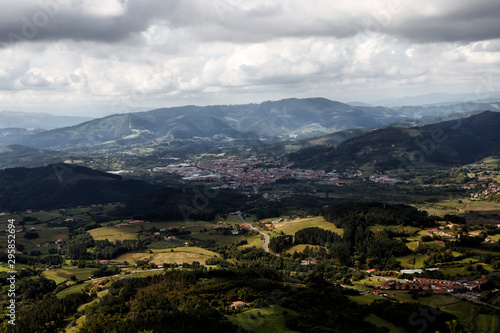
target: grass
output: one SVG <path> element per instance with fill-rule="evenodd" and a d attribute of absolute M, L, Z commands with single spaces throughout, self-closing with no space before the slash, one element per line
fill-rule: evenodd
<path fill-rule="evenodd" d="M 470 303 L 465 301 L 461 301 L 461 302 L 445 306 L 441 306 L 440 309 L 451 314 L 455 315 L 458 319 L 459 323 L 469 330 L 473 328 L 474 322 L 474 317 L 476 306 Z"/>
<path fill-rule="evenodd" d="M 264 238 L 261 234 L 255 236 L 249 237 L 247 239 L 248 244 L 241 246 L 243 248 L 255 247 L 258 248 L 263 248 L 264 242 Z"/>
<path fill-rule="evenodd" d="M 96 240 L 103 240 L 107 239 L 111 242 L 118 240 L 122 241 L 125 240 L 134 240 L 138 238 L 136 234 L 140 229 L 140 225 L 122 226 L 118 227 L 114 226 L 110 227 L 107 226 L 94 229 L 88 231 L 92 237 Z"/>
<path fill-rule="evenodd" d="M 75 275 L 78 280 L 87 280 L 97 268 L 86 268 L 68 267 L 70 268 L 51 269 L 43 272 L 42 274 L 47 278 L 54 280 L 58 284 L 69 280 L 70 276 Z"/>
<path fill-rule="evenodd" d="M 352 281 L 354 289 L 363 290 L 371 289 L 376 286 L 380 285 L 386 280 L 379 278 L 371 276 L 358 281 Z"/>
<path fill-rule="evenodd" d="M 83 283 L 74 285 L 67 288 L 63 290 L 56 294 L 57 297 L 64 297 L 70 294 L 77 293 L 81 292 L 85 286 L 91 284 L 91 282 L 87 282 L 89 283 Z"/>
<path fill-rule="evenodd" d="M 296 332 L 291 330 L 287 329 L 284 316 L 282 311 L 287 311 L 290 313 L 294 313 L 294 311 L 289 310 L 277 305 L 272 305 L 268 307 L 259 309 L 254 309 L 240 313 L 234 316 L 228 316 L 228 319 L 237 326 L 241 326 L 243 329 L 257 333 L 291 332 Z"/>
<path fill-rule="evenodd" d="M 25 250 L 29 252 L 33 250 L 37 250 L 42 252 L 42 254 L 48 254 L 48 249 L 53 248 L 57 248 L 57 245 L 54 244 L 57 239 L 69 239 L 69 230 L 66 228 L 45 228 L 45 225 L 40 224 L 35 226 L 35 232 L 38 233 L 39 237 L 35 239 L 27 239 L 23 237 L 26 232 L 18 233 L 16 236 L 17 241 L 21 244 L 25 245 Z M 36 248 L 36 244 L 40 244 L 42 246 L 40 248 Z M 50 245 L 46 247 L 42 245 L 49 243 Z M 28 226 L 27 231 L 32 227 Z"/>
<path fill-rule="evenodd" d="M 41 223 L 46 222 L 62 217 L 61 213 L 57 212 L 34 212 L 32 213 L 24 215 L 27 217 L 30 217 L 38 219 Z"/>
<path fill-rule="evenodd" d="M 344 234 L 343 233 L 343 229 L 336 227 L 333 223 L 327 222 L 323 217 L 319 216 L 317 217 L 305 218 L 298 220 L 294 220 L 287 222 L 281 222 L 277 224 L 276 223 L 275 232 L 276 230 L 279 234 L 280 230 L 286 234 L 293 235 L 298 231 L 310 227 L 318 227 L 323 229 L 332 231 L 340 235 Z"/>
<path fill-rule="evenodd" d="M 408 269 L 418 269 L 423 267 L 426 256 L 425 254 L 412 254 L 405 256 L 396 258 L 403 268 Z"/>
<path fill-rule="evenodd" d="M 134 253 L 128 253 L 120 256 L 113 261 L 121 262 L 126 261 L 130 263 L 146 259 L 158 265 L 165 263 L 174 263 L 178 264 L 187 263 L 191 263 L 195 261 L 199 262 L 201 264 L 205 264 L 206 259 L 216 256 L 220 256 L 216 253 L 199 247 L 178 247 L 180 248 L 171 249 L 174 251 L 163 249 L 151 249 L 152 254 L 148 252 Z"/>
<path fill-rule="evenodd" d="M 380 296 L 379 296 L 368 294 L 364 295 L 354 296 L 348 296 L 349 299 L 354 302 L 361 305 L 370 305 L 373 301 L 382 299 L 381 298 Z"/>
<path fill-rule="evenodd" d="M 230 245 L 234 243 L 239 241 L 246 240 L 250 243 L 256 236 L 257 238 L 260 236 L 237 235 L 224 235 L 221 233 L 211 232 L 213 231 L 208 231 L 203 233 L 191 234 L 192 238 L 197 239 L 203 241 L 214 240 L 217 244 L 224 245 Z"/>
<path fill-rule="evenodd" d="M 500 330 L 500 321 L 498 316 L 483 314 L 478 314 L 476 320 L 475 324 L 476 330 L 477 332 L 492 333 L 499 332 Z"/>
<path fill-rule="evenodd" d="M 400 328 L 389 322 L 379 317 L 374 314 L 371 314 L 364 318 L 364 321 L 371 323 L 377 327 L 382 328 L 388 328 L 390 333 L 398 333 L 402 332 L 402 328 Z"/>
<path fill-rule="evenodd" d="M 312 249 L 321 247 L 323 246 L 304 244 L 299 244 L 293 246 L 285 252 L 288 253 L 292 254 L 296 251 L 298 253 L 302 252 L 304 251 L 306 247 L 308 247 Z"/>

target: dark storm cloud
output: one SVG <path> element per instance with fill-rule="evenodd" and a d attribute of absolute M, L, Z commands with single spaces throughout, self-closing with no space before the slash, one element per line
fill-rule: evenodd
<path fill-rule="evenodd" d="M 266 41 L 282 37 L 298 37 L 329 36 L 339 38 L 347 38 L 359 33 L 376 32 L 416 42 L 466 42 L 500 38 L 500 2 L 489 0 L 471 1 L 467 0 L 417 1 L 393 1 L 386 4 L 375 1 L 293 1 L 259 1 L 217 0 L 213 1 L 181 0 L 162 1 L 158 0 L 111 0 L 100 2 L 93 0 L 70 1 L 66 0 L 42 0 L 38 1 L 24 1 L 17 4 L 3 4 L 4 9 L 0 15 L 0 44 L 4 45 L 21 41 L 88 40 L 111 43 L 121 41 L 144 31 L 155 21 L 164 21 L 170 29 L 182 29 L 188 31 L 194 39 L 205 42 L 222 41 L 241 43 Z M 121 6 L 123 11 L 108 15 L 87 10 L 90 2 L 96 8 Z"/>
<path fill-rule="evenodd" d="M 383 32 L 389 35 L 393 35 L 401 38 L 421 43 L 432 42 L 462 42 L 466 43 L 474 41 L 479 41 L 500 38 L 500 1 L 480 0 L 482 1 L 459 1 L 449 2 L 446 8 L 436 8 L 436 11 L 427 15 L 423 12 L 416 11 L 416 15 L 410 15 L 410 13 L 403 13 L 401 18 L 396 17 L 394 24 L 388 24 Z"/>
<path fill-rule="evenodd" d="M 163 6 L 157 1 L 147 0 L 139 1 L 135 0 L 122 3 L 123 9 L 119 14 L 94 13 L 85 7 L 86 1 L 46 0 L 40 1 L 28 1 L 24 4 L 13 5 L 12 11 L 9 13 L 9 5 L 4 5 L 4 10 L 0 15 L 0 43 L 4 44 L 26 41 L 50 41 L 67 39 L 76 41 L 89 40 L 104 42 L 116 42 L 127 38 L 146 29 L 155 16 L 161 16 Z"/>

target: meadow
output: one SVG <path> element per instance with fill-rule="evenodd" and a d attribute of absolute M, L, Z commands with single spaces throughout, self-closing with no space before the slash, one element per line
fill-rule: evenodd
<path fill-rule="evenodd" d="M 275 233 L 274 236 L 278 236 L 282 232 L 289 235 L 294 235 L 296 232 L 305 228 L 313 227 L 317 227 L 328 230 L 332 231 L 342 236 L 343 232 L 342 228 L 338 228 L 332 223 L 328 222 L 321 216 L 316 217 L 306 218 L 302 218 L 298 220 L 293 220 L 286 222 L 280 222 L 275 225 L 274 229 Z"/>
<path fill-rule="evenodd" d="M 219 254 L 199 247 L 179 247 L 174 249 L 152 249 L 146 252 L 128 253 L 120 256 L 111 262 L 122 262 L 135 263 L 142 260 L 147 260 L 157 265 L 161 265 L 165 263 L 174 264 L 192 263 L 196 261 L 203 265 L 207 259 L 215 256 L 219 258 Z"/>

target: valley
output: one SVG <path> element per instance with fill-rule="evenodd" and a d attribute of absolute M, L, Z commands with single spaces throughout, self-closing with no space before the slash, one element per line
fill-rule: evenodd
<path fill-rule="evenodd" d="M 294 141 L 239 143 L 233 145 L 203 144 L 198 151 L 191 144 L 179 150 L 143 142 L 126 147 L 122 152 L 98 148 L 84 153 L 78 149 L 64 152 L 20 147 L 4 149 L 4 154 L 57 158 L 61 162 L 38 167 L 27 166 L 0 170 L 0 182 L 4 189 L 0 196 L 0 232 L 0 244 L 7 244 L 9 221 L 15 221 L 15 268 L 18 273 L 18 332 L 35 331 L 98 332 L 135 327 L 139 330 L 153 330 L 167 318 L 186 318 L 170 321 L 168 329 L 176 331 L 181 323 L 191 331 L 201 330 L 209 321 L 218 331 L 301 332 L 317 325 L 341 327 L 367 332 L 450 331 L 494 332 L 499 329 L 500 285 L 500 166 L 498 142 L 498 112 L 485 112 L 466 117 L 419 127 L 393 127 L 348 131 Z M 0 275 L 6 277 L 10 272 L 8 250 L 4 245 Z M 66 305 L 64 309 L 53 308 L 43 315 L 37 313 L 56 300 Z M 332 313 L 338 306 L 350 308 L 349 314 Z M 147 312 L 148 322 L 138 315 L 137 308 Z M 431 321 L 423 314 L 424 310 L 436 317 Z M 40 319 L 30 322 L 28 313 Z M 6 291 L 0 301 L 7 304 Z M 156 307 L 150 304 L 151 297 L 155 298 Z M 202 310 L 192 304 L 204 304 Z"/>

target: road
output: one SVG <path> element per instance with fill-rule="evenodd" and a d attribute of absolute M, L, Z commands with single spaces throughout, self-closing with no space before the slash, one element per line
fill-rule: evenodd
<path fill-rule="evenodd" d="M 268 247 L 270 238 L 269 235 L 263 232 L 249 224 L 246 221 L 242 215 L 241 212 L 238 212 L 238 215 L 242 223 L 246 224 L 252 230 L 256 231 L 262 235 L 264 236 L 264 244 L 263 249 L 267 252 L 269 252 L 269 248 Z"/>

